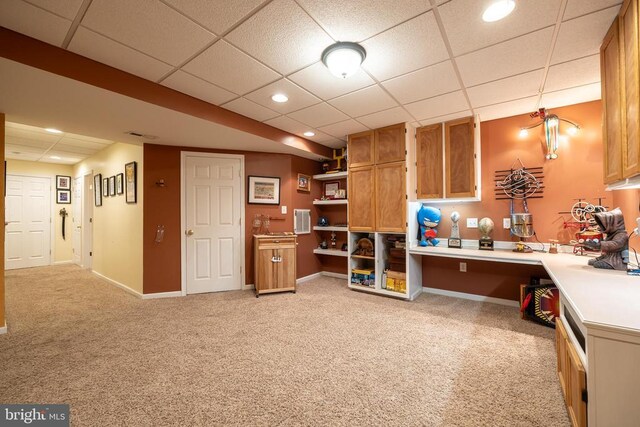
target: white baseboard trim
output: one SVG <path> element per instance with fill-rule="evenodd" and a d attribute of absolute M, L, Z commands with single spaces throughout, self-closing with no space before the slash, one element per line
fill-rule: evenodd
<path fill-rule="evenodd" d="M 111 284 L 122 289 L 131 294 L 139 298 L 143 298 L 143 294 L 140 293 L 121 283 L 116 281 L 93 270 L 92 273 L 97 276 L 105 280 Z"/>
<path fill-rule="evenodd" d="M 5 334 L 8 332 L 8 329 L 5 322 L 5 326 L 1 327 L 0 328 L 0 335 Z"/>
<path fill-rule="evenodd" d="M 255 285 L 253 284 L 247 284 L 243 286 L 242 290 L 253 290 L 255 289 Z"/>
<path fill-rule="evenodd" d="M 321 277 L 322 273 L 320 272 L 313 274 L 296 279 L 296 284 L 299 284 L 310 281 L 318 278 Z"/>
<path fill-rule="evenodd" d="M 56 261 L 52 264 L 55 265 L 60 265 L 69 264 L 73 264 L 73 260 L 66 260 L 62 261 Z"/>
<path fill-rule="evenodd" d="M 183 295 L 181 291 L 172 291 L 170 292 L 164 292 L 147 294 L 143 294 L 142 297 L 143 300 L 153 299 L 166 298 L 182 297 Z"/>
<path fill-rule="evenodd" d="M 346 274 L 323 271 L 321 274 L 322 276 L 335 277 L 333 278 L 345 279 L 345 280 L 349 278 L 350 277 Z"/>
<path fill-rule="evenodd" d="M 511 300 L 466 293 L 459 292 L 439 289 L 426 287 L 423 287 L 423 292 L 428 293 L 452 297 L 496 304 L 514 307 L 519 307 L 519 302 Z"/>

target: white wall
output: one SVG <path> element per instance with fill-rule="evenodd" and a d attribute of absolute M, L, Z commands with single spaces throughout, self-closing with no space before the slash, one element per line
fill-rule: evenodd
<path fill-rule="evenodd" d="M 104 179 L 125 172 L 125 164 L 133 161 L 137 161 L 137 204 L 126 204 L 124 194 L 102 198 L 102 206 L 93 208 L 93 249 L 92 270 L 140 294 L 143 292 L 143 151 L 142 145 L 135 145 L 120 143 L 115 143 L 89 158 L 75 165 L 73 169 L 73 177 L 83 176 L 90 171 L 92 175 L 101 174 Z M 93 198 L 93 192 L 89 197 Z"/>

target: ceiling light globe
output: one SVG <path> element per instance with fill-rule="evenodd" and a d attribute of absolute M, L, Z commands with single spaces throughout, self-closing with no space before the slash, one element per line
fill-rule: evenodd
<path fill-rule="evenodd" d="M 326 48 L 322 55 L 322 61 L 332 74 L 337 77 L 345 79 L 355 74 L 359 69 L 366 56 L 366 52 L 363 47 L 356 43 L 346 42 L 338 42 Z"/>
<path fill-rule="evenodd" d="M 515 7 L 515 0 L 498 0 L 491 4 L 484 12 L 482 16 L 483 21 L 488 22 L 494 22 L 502 19 L 509 15 L 513 11 Z"/>

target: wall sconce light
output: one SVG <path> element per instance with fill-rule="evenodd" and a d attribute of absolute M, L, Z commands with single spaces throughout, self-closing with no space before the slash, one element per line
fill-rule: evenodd
<path fill-rule="evenodd" d="M 545 108 L 540 108 L 537 112 L 531 113 L 529 117 L 536 118 L 541 118 L 540 122 L 530 126 L 526 127 L 520 129 L 519 136 L 521 138 L 528 136 L 528 130 L 536 127 L 542 125 L 544 129 L 547 150 L 546 159 L 557 159 L 558 155 L 556 152 L 559 146 L 559 142 L 567 139 L 567 135 L 560 135 L 559 132 L 560 122 L 564 122 L 572 125 L 567 130 L 567 134 L 574 137 L 579 131 L 580 127 L 575 123 L 567 119 L 561 118 L 554 114 L 549 114 Z"/>

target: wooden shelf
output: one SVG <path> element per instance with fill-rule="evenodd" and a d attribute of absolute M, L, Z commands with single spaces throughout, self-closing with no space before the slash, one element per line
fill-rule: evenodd
<path fill-rule="evenodd" d="M 313 179 L 322 181 L 338 179 L 343 179 L 347 178 L 348 174 L 347 170 L 341 172 L 331 173 L 327 174 L 323 174 L 313 175 Z"/>
<path fill-rule="evenodd" d="M 348 231 L 348 227 L 334 226 L 314 226 L 313 229 L 317 231 L 331 231 L 346 232 Z"/>
<path fill-rule="evenodd" d="M 351 255 L 352 258 L 365 259 L 371 260 L 375 260 L 375 257 L 366 256 L 356 255 Z"/>
<path fill-rule="evenodd" d="M 396 292 L 392 291 L 389 291 L 385 289 L 379 289 L 373 288 L 366 286 L 353 283 L 348 283 L 348 286 L 350 289 L 359 290 L 376 294 L 384 295 L 403 299 L 407 299 L 410 297 L 405 293 Z"/>
<path fill-rule="evenodd" d="M 345 205 L 349 202 L 348 201 L 347 199 L 335 199 L 331 200 L 314 200 L 313 203 L 315 205 Z"/>
<path fill-rule="evenodd" d="M 317 248 L 313 250 L 313 254 L 324 255 L 333 256 L 344 257 L 348 257 L 348 253 L 349 252 L 336 249 L 323 249 Z"/>

